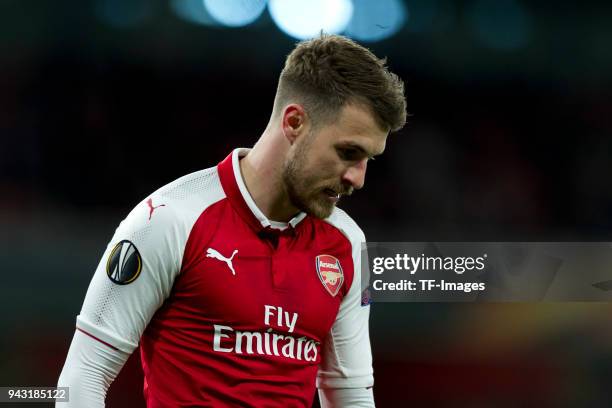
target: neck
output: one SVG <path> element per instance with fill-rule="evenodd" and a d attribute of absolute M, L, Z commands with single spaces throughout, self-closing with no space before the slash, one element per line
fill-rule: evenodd
<path fill-rule="evenodd" d="M 282 175 L 282 170 L 288 146 L 281 135 L 272 133 L 269 125 L 253 148 L 240 162 L 240 168 L 245 185 L 256 205 L 268 219 L 283 222 L 287 222 L 299 213 L 299 209 L 292 205 L 283 184 Z"/>

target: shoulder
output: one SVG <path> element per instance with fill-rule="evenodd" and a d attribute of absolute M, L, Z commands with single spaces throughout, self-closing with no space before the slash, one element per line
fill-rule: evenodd
<path fill-rule="evenodd" d="M 345 211 L 337 207 L 336 207 L 330 216 L 325 221 L 342 232 L 353 245 L 365 242 L 365 235 L 359 226 Z"/>
<path fill-rule="evenodd" d="M 200 214 L 209 206 L 223 199 L 225 196 L 216 167 L 211 167 L 181 177 L 161 187 L 146 197 L 133 209 L 128 218 L 134 213 L 139 213 L 138 219 L 153 225 L 157 224 L 161 225 L 178 224 L 192 225 Z"/>
<path fill-rule="evenodd" d="M 209 205 L 221 199 L 225 196 L 219 177 L 217 167 L 212 167 L 189 174 L 172 181 L 154 192 L 149 196 L 159 198 L 185 210 L 192 209 L 196 210 Z"/>
<path fill-rule="evenodd" d="M 225 194 L 221 186 L 216 166 L 186 175 L 167 184 L 149 195 L 136 205 L 120 224 L 115 233 L 113 241 L 128 240 L 147 253 L 147 246 L 154 253 L 160 245 L 169 246 L 178 256 L 178 261 L 182 256 L 183 247 L 192 228 L 197 219 L 208 207 L 224 198 Z"/>

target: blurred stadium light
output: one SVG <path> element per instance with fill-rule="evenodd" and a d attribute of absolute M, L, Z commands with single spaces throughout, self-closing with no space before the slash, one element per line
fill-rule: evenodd
<path fill-rule="evenodd" d="M 354 5 L 354 9 L 352 17 L 346 29 L 345 34 L 358 40 L 370 42 L 378 41 L 389 37 L 393 35 L 402 27 L 408 16 L 408 13 L 402 0 L 379 0 L 375 1 L 365 0 L 353 0 Z"/>
<path fill-rule="evenodd" d="M 532 24 L 532 19 L 530 14 L 521 4 L 514 0 L 499 0 L 495 1 L 481 0 L 476 0 L 467 6 L 466 11 L 466 19 L 480 42 L 487 47 L 502 50 L 512 50 L 522 48 L 529 42 Z"/>
<path fill-rule="evenodd" d="M 296 39 L 312 38 L 322 31 L 328 33 L 341 33 L 363 42 L 376 42 L 395 36 L 405 25 L 408 32 L 438 32 L 447 28 L 454 19 L 456 4 L 448 0 L 313 0 L 309 1 L 295 0 L 170 0 L 169 5 L 174 14 L 186 21 L 211 27 L 241 27 L 253 23 L 260 17 L 267 7 L 272 20 L 282 32 Z M 530 10 L 515 0 L 471 0 L 463 5 L 465 26 L 473 33 L 475 41 L 489 48 L 500 50 L 512 50 L 524 47 L 529 43 L 534 23 Z M 136 27 L 153 16 L 155 3 L 144 0 L 133 0 L 125 2 L 118 0 L 95 0 L 95 12 L 98 19 L 116 28 Z"/>
<path fill-rule="evenodd" d="M 153 3 L 147 0 L 134 0 L 130 1 L 114 0 L 97 0 L 94 5 L 95 13 L 98 19 L 112 26 L 120 28 L 125 28 L 136 27 L 153 16 Z"/>
<path fill-rule="evenodd" d="M 383 40 L 395 35 L 404 25 L 408 18 L 409 13 L 404 0 L 379 0 L 375 2 L 368 0 L 314 0 L 310 1 L 292 0 L 170 0 L 170 9 L 179 17 L 190 22 L 207 26 L 239 27 L 246 26 L 256 21 L 262 14 L 267 6 L 272 20 L 282 32 L 296 39 L 305 39 L 314 37 L 322 31 L 328 33 L 342 33 L 361 41 L 372 42 Z M 437 1 L 431 3 L 420 0 L 415 0 L 418 20 L 414 22 L 417 31 L 431 24 L 435 14 Z M 113 0 L 99 0 L 108 2 Z"/>
<path fill-rule="evenodd" d="M 238 27 L 248 25 L 257 19 L 263 12 L 266 6 L 266 0 L 204 0 L 204 5 L 212 18 L 213 18 L 223 25 L 231 27 Z"/>
<path fill-rule="evenodd" d="M 209 26 L 218 26 L 220 25 L 215 18 L 213 18 L 205 6 L 202 0 L 171 0 L 170 5 L 171 10 L 180 18 L 189 22 Z"/>
<path fill-rule="evenodd" d="M 328 33 L 339 33 L 345 30 L 353 14 L 353 3 L 349 0 L 313 0 L 309 1 L 297 0 L 270 0 L 268 6 L 271 17 L 280 30 L 292 37 L 299 39 L 304 39 L 314 37 L 321 31 Z"/>

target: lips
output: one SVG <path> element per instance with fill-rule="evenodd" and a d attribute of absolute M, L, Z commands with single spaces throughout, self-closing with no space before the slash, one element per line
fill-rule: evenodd
<path fill-rule="evenodd" d="M 341 194 L 332 189 L 328 188 L 327 188 L 325 189 L 324 190 L 325 194 L 326 194 L 330 197 L 339 199 L 340 195 Z"/>
<path fill-rule="evenodd" d="M 332 189 L 327 188 L 323 190 L 323 192 L 329 201 L 333 204 L 337 204 L 340 199 L 341 194 Z"/>

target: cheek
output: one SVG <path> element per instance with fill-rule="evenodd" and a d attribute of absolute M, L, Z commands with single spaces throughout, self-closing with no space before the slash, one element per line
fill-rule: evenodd
<path fill-rule="evenodd" d="M 308 169 L 305 173 L 305 177 L 304 178 L 308 187 L 319 187 L 322 185 L 326 185 L 330 183 L 330 181 L 334 181 L 338 178 L 340 173 L 338 167 L 333 162 L 319 160 L 310 167 Z"/>
<path fill-rule="evenodd" d="M 327 179 L 334 178 L 339 175 L 342 171 L 342 162 L 335 155 L 329 156 L 322 156 L 315 159 L 312 167 L 313 171 L 320 175 L 321 178 Z"/>

